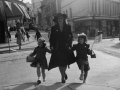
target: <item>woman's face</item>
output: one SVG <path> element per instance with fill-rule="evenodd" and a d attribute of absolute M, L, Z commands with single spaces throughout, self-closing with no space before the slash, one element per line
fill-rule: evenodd
<path fill-rule="evenodd" d="M 84 44 L 84 39 L 83 38 L 79 38 L 78 41 L 80 44 Z"/>
<path fill-rule="evenodd" d="M 58 23 L 62 24 L 64 19 L 62 16 L 59 16 L 58 19 Z"/>
<path fill-rule="evenodd" d="M 43 43 L 40 39 L 38 42 L 38 46 L 41 47 L 43 46 Z"/>

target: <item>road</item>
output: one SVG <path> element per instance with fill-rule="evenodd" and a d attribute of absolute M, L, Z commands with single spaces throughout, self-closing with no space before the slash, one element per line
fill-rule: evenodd
<path fill-rule="evenodd" d="M 37 77 L 36 72 L 36 68 L 34 68 L 30 67 L 30 63 L 26 63 L 26 56 L 33 51 L 34 47 L 38 44 L 37 43 L 36 41 L 29 44 L 22 46 L 23 50 L 22 50 L 12 53 L 1 54 L 0 56 L 1 60 L 0 65 L 0 85 L 3 89 L 4 90 L 120 90 L 120 58 L 104 53 L 100 51 L 95 51 L 97 58 L 93 59 L 89 57 L 90 69 L 89 74 L 87 80 L 85 84 L 82 84 L 82 81 L 79 80 L 80 72 L 76 64 L 76 63 L 73 64 L 69 67 L 71 68 L 67 70 L 68 78 L 68 79 L 65 85 L 60 83 L 61 79 L 60 74 L 58 70 L 58 68 L 52 69 L 51 71 L 47 71 L 46 69 L 46 82 L 42 82 L 42 84 L 40 85 L 36 85 Z M 48 64 L 51 55 L 47 53 L 47 58 Z M 43 33 L 42 35 L 46 40 L 47 42 L 47 34 Z M 15 49 L 18 47 L 12 47 Z M 73 42 L 76 43 L 76 42 L 77 41 Z M 91 40 L 90 43 L 92 42 Z M 98 48 L 100 47 L 95 47 Z M 48 46 L 48 43 L 47 44 Z M 90 89 L 87 89 L 88 88 Z"/>

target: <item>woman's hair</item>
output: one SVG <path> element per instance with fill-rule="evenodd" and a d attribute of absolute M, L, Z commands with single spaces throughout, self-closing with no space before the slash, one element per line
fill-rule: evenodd
<path fill-rule="evenodd" d="M 57 18 L 57 16 L 54 16 L 53 22 L 58 23 Z"/>
<path fill-rule="evenodd" d="M 78 34 L 78 41 L 79 43 L 79 39 L 82 38 L 84 39 L 84 43 L 88 42 L 87 41 L 87 35 L 84 33 L 80 33 L 82 34 Z"/>
<path fill-rule="evenodd" d="M 40 37 L 38 40 L 38 42 L 42 41 L 43 43 L 43 47 L 42 47 L 43 49 L 46 45 L 45 40 L 43 37 Z"/>

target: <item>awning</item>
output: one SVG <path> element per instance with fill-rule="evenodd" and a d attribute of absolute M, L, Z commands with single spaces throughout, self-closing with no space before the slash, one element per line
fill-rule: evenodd
<path fill-rule="evenodd" d="M 11 3 L 16 3 L 25 7 L 27 7 L 26 4 L 25 5 L 22 1 L 16 0 L 2 0 L 4 1 L 13 2 Z"/>
<path fill-rule="evenodd" d="M 29 19 L 30 19 L 30 18 L 29 14 L 28 14 L 26 9 L 24 5 L 12 2 L 4 1 L 5 5 L 4 6 L 7 18 L 9 19 L 12 18 L 20 18 L 24 16 L 25 17 Z"/>
<path fill-rule="evenodd" d="M 19 6 L 24 13 L 26 17 L 26 18 L 30 19 L 30 17 L 26 10 L 24 6 L 20 5 Z"/>

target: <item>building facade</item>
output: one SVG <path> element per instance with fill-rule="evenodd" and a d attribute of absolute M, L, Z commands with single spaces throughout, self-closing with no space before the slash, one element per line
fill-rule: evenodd
<path fill-rule="evenodd" d="M 117 36 L 119 28 L 119 20 L 120 10 L 119 12 L 120 8 L 120 3 L 118 1 L 114 0 L 62 0 L 61 3 L 61 11 L 62 13 L 66 13 L 68 16 L 69 21 L 74 23 L 74 30 L 87 33 L 88 32 L 90 32 L 90 36 L 93 36 L 95 34 L 95 30 L 94 29 L 96 28 L 103 31 L 103 35 L 106 36 L 111 36 L 112 34 L 112 30 L 114 26 L 116 30 L 115 32 Z"/>
<path fill-rule="evenodd" d="M 31 0 L 33 7 L 33 15 L 35 20 L 35 24 L 38 24 L 39 25 L 41 21 L 41 16 L 40 18 L 41 12 L 41 8 L 40 10 L 41 5 L 41 1 L 44 1 L 42 0 Z"/>
<path fill-rule="evenodd" d="M 31 16 L 29 17 L 34 17 L 33 9 L 33 5 L 28 2 L 26 3 L 25 3 L 28 9 L 28 14 Z"/>
<path fill-rule="evenodd" d="M 44 28 L 45 30 L 45 28 L 53 25 L 53 19 L 56 14 L 61 12 L 61 0 L 44 0 L 41 2 L 41 6 L 42 16 L 41 14 L 42 18 L 42 23 L 41 23 Z"/>

